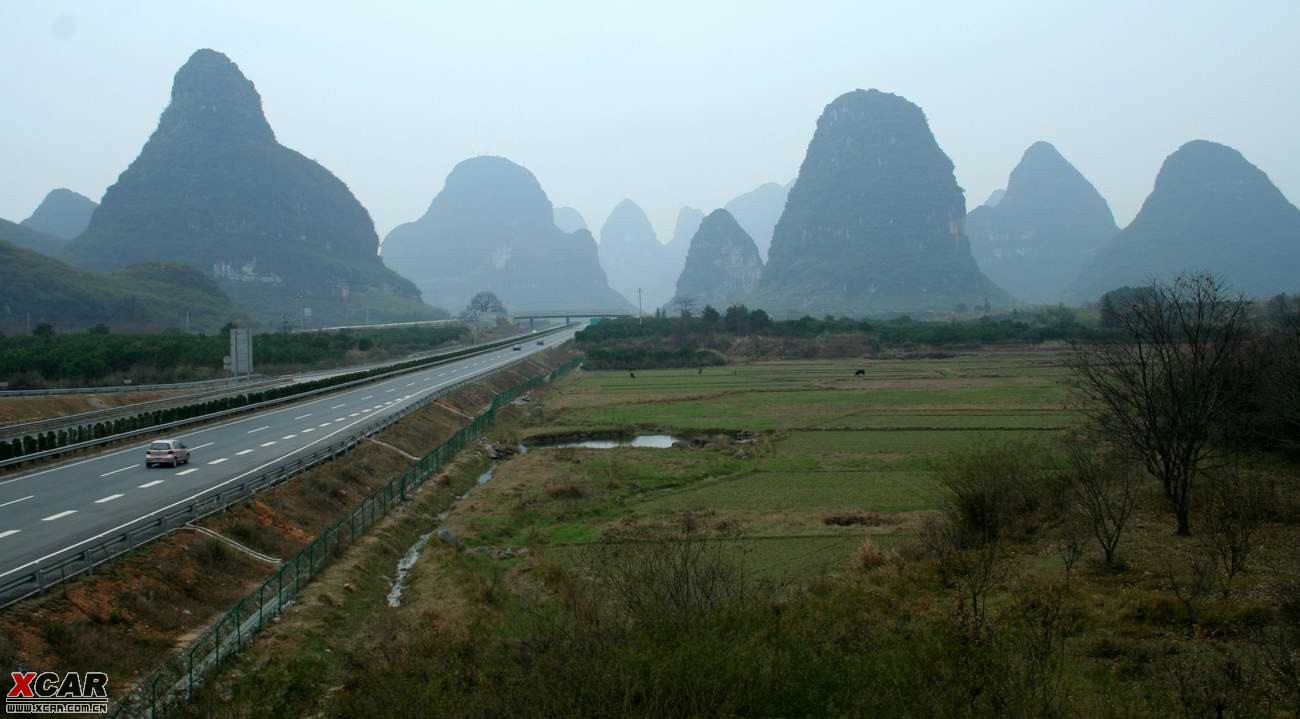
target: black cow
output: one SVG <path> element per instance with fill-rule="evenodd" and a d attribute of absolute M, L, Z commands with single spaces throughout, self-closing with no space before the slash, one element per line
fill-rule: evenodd
<path fill-rule="evenodd" d="M 861 376 L 865 376 L 865 369 L 859 369 L 855 371 L 854 376 L 856 377 Z"/>
<path fill-rule="evenodd" d="M 629 374 L 630 378 L 635 379 L 636 379 L 636 376 L 634 372 L 630 370 L 629 369 Z"/>

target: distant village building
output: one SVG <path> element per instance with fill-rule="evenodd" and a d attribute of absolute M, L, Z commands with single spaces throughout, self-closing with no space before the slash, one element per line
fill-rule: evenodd
<path fill-rule="evenodd" d="M 222 279 L 243 282 L 259 282 L 276 285 L 281 284 L 282 278 L 276 273 L 264 273 L 260 274 L 256 272 L 256 258 L 242 264 L 237 271 L 233 264 L 228 262 L 218 262 L 213 264 L 213 276 L 217 279 Z"/>

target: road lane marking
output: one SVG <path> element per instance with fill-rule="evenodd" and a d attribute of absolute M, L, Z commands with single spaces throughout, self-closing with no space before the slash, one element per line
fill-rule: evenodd
<path fill-rule="evenodd" d="M 0 507 L 4 507 L 24 501 L 32 498 L 36 495 L 30 495 L 25 497 L 18 499 L 13 500 L 0 504 Z"/>
<path fill-rule="evenodd" d="M 210 442 L 197 446 L 189 449 L 193 450 L 191 451 L 205 448 L 214 444 L 213 442 Z"/>
<path fill-rule="evenodd" d="M 379 409 L 385 405 L 381 403 L 374 406 L 372 409 Z"/>
<path fill-rule="evenodd" d="M 265 448 L 276 444 L 278 442 L 274 441 L 270 441 L 263 443 L 259 446 Z"/>
<path fill-rule="evenodd" d="M 345 421 L 346 418 L 342 417 L 334 419 L 333 421 L 336 423 Z"/>
<path fill-rule="evenodd" d="M 97 500 L 93 503 L 99 504 L 106 503 L 122 497 L 125 494 L 113 494 Z"/>
<path fill-rule="evenodd" d="M 406 384 L 406 387 L 409 387 L 414 386 L 415 383 L 413 382 Z"/>
<path fill-rule="evenodd" d="M 46 521 L 46 522 L 55 520 L 77 513 L 77 510 L 65 510 L 65 511 L 51 515 L 42 519 L 42 521 Z"/>
<path fill-rule="evenodd" d="M 237 452 L 236 453 L 237 456 L 241 456 L 245 455 L 254 451 L 253 449 L 248 449 Z"/>
<path fill-rule="evenodd" d="M 361 398 L 361 401 L 365 401 L 374 397 L 374 395 L 369 395 Z"/>
<path fill-rule="evenodd" d="M 295 422 L 297 420 L 305 419 L 304 418 L 312 416 L 312 413 L 308 413 L 294 418 Z"/>
<path fill-rule="evenodd" d="M 359 412 L 355 412 L 348 415 L 350 417 L 355 417 L 359 415 L 360 414 Z"/>
<path fill-rule="evenodd" d="M 143 484 L 138 486 L 138 488 L 147 488 L 158 485 L 163 483 L 163 480 L 155 480 Z"/>
<path fill-rule="evenodd" d="M 385 393 L 390 393 L 396 390 L 394 389 L 396 388 L 391 388 L 386 390 L 385 389 Z"/>
<path fill-rule="evenodd" d="M 301 432 L 305 434 L 306 433 L 310 433 L 316 431 L 316 428 L 306 428 L 301 431 Z"/>
<path fill-rule="evenodd" d="M 4 538 L 20 532 L 22 530 L 7 530 L 0 533 L 0 538 Z"/>
<path fill-rule="evenodd" d="M 374 410 L 370 409 L 372 408 L 367 408 L 362 410 L 362 413 L 368 413 Z"/>
<path fill-rule="evenodd" d="M 341 403 L 343 404 L 336 405 L 330 408 L 333 410 L 333 409 L 337 409 L 345 406 L 347 404 L 345 403 Z"/>
<path fill-rule="evenodd" d="M 138 465 L 133 465 L 125 467 L 119 469 L 104 473 L 99 475 L 101 477 L 105 477 L 121 472 L 131 469 L 136 467 Z"/>
<path fill-rule="evenodd" d="M 289 440 L 294 438 L 298 435 L 294 434 L 290 434 L 285 436 L 280 439 L 285 440 Z"/>
<path fill-rule="evenodd" d="M 262 431 L 269 428 L 269 425 L 265 426 L 263 426 L 249 431 L 246 433 L 250 434 Z"/>
<path fill-rule="evenodd" d="M 228 458 L 221 458 L 214 460 L 207 463 L 209 465 L 216 465 L 227 461 Z"/>
<path fill-rule="evenodd" d="M 198 468 L 192 468 L 178 472 L 177 472 L 175 476 L 184 476 L 192 473 L 198 471 Z"/>

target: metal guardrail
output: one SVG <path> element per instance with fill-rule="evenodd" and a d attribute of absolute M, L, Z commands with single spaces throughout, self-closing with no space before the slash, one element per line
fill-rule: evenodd
<path fill-rule="evenodd" d="M 123 385 L 104 387 L 74 388 L 61 388 L 34 390 L 0 390 L 0 397 L 13 397 L 76 394 L 98 394 L 181 389 L 196 389 L 202 387 L 213 387 L 234 386 L 244 384 L 256 378 L 260 381 L 265 379 L 265 375 L 250 375 L 239 378 L 226 378 L 177 383 L 142 385 Z"/>
<path fill-rule="evenodd" d="M 417 360 L 414 366 L 292 394 L 257 403 L 244 405 L 192 417 L 107 435 L 99 438 L 26 454 L 0 461 L 1 468 L 58 456 L 68 453 L 110 444 L 122 440 L 186 426 L 205 423 L 214 420 L 280 404 L 296 402 L 302 399 L 421 370 L 441 363 L 496 350 L 527 338 L 545 337 L 566 328 L 559 327 L 543 331 L 482 344 L 426 358 L 429 361 Z"/>
<path fill-rule="evenodd" d="M 410 464 L 403 473 L 366 498 L 347 516 L 327 529 L 292 558 L 282 563 L 278 571 L 237 603 L 184 651 L 173 656 L 155 673 L 138 684 L 133 692 L 119 700 L 114 710 L 114 716 L 155 718 L 167 715 L 178 703 L 191 701 L 197 688 L 202 686 L 205 675 L 239 653 L 273 619 L 290 606 L 305 586 L 346 549 L 389 513 L 392 507 L 406 500 L 407 492 L 416 488 L 447 464 L 459 450 L 479 437 L 495 423 L 497 411 L 525 392 L 561 376 L 580 364 L 581 358 L 575 358 L 559 367 L 496 395 L 488 409 L 438 447 Z M 432 395 L 420 404 L 432 401 Z"/>
<path fill-rule="evenodd" d="M 81 413 L 28 421 L 11 423 L 0 425 L 0 442 L 31 433 L 62 429 L 76 425 L 111 419 L 119 415 L 127 415 L 156 408 L 166 408 L 170 405 L 182 405 L 199 399 L 210 398 L 232 389 L 240 392 L 251 389 L 264 387 L 286 381 L 282 376 L 242 384 L 237 387 L 223 387 L 187 394 L 110 407 Z"/>

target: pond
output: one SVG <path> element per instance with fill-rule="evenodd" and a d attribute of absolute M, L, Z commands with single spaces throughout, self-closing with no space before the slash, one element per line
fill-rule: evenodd
<path fill-rule="evenodd" d="M 660 449 L 671 448 L 675 442 L 681 440 L 681 438 L 665 434 L 652 434 L 627 437 L 596 439 L 550 441 L 543 439 L 535 441 L 529 446 L 534 449 L 543 448 L 570 448 L 609 449 L 630 447 L 635 448 L 653 448 Z"/>

